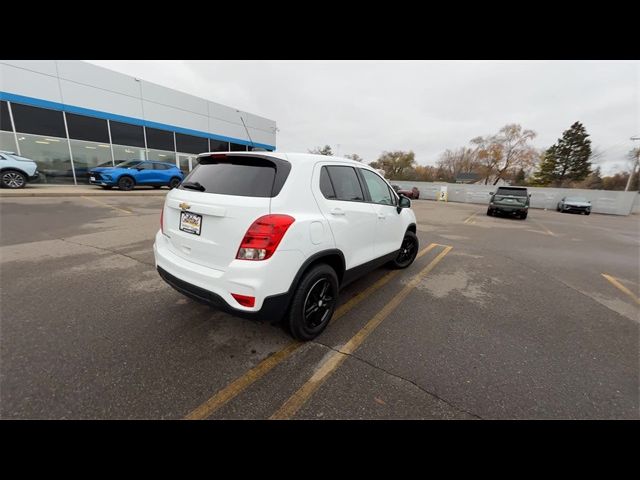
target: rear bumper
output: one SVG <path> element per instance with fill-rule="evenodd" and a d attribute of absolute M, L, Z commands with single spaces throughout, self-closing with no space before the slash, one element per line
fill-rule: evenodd
<path fill-rule="evenodd" d="M 494 205 L 490 205 L 491 209 L 497 212 L 510 213 L 526 213 L 528 210 L 528 208 L 523 206 L 512 206 Z"/>
<path fill-rule="evenodd" d="M 192 299 L 201 303 L 206 304 L 235 316 L 266 321 L 277 322 L 282 318 L 288 307 L 290 299 L 289 293 L 271 296 L 264 299 L 261 310 L 255 311 L 248 311 L 235 308 L 230 305 L 219 295 L 211 291 L 204 289 L 180 279 L 172 275 L 158 265 L 157 270 L 163 280 L 179 292 Z"/>
<path fill-rule="evenodd" d="M 289 302 L 291 286 L 297 272 L 297 268 L 304 260 L 301 251 L 279 251 L 267 261 L 257 262 L 232 261 L 225 269 L 212 268 L 185 258 L 176 254 L 169 238 L 158 231 L 153 248 L 156 266 L 160 275 L 167 283 L 180 292 L 193 299 L 239 316 L 278 321 L 286 311 Z M 255 307 L 246 307 L 239 304 L 232 294 L 251 296 L 255 298 Z"/>

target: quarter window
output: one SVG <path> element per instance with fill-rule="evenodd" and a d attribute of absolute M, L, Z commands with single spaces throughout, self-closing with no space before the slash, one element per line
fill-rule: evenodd
<path fill-rule="evenodd" d="M 336 199 L 336 195 L 327 170 L 327 167 L 322 167 L 320 177 L 320 188 L 321 192 L 325 198 L 330 199 Z"/>
<path fill-rule="evenodd" d="M 356 201 L 363 201 L 364 197 L 359 180 L 358 179 L 355 171 L 352 167 L 342 166 L 328 166 L 327 169 L 334 189 L 337 200 Z"/>
<path fill-rule="evenodd" d="M 388 185 L 379 176 L 372 172 L 364 169 L 360 169 L 370 194 L 372 203 L 387 205 L 393 205 L 393 201 L 391 195 Z"/>

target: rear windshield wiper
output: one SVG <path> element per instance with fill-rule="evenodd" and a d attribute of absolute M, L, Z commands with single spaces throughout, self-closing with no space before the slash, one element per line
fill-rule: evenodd
<path fill-rule="evenodd" d="M 186 182 L 181 184 L 182 188 L 187 188 L 197 190 L 202 192 L 205 191 L 205 187 L 198 182 Z"/>

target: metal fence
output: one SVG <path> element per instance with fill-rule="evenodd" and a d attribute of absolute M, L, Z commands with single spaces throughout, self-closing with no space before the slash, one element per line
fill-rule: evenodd
<path fill-rule="evenodd" d="M 542 209 L 555 209 L 559 201 L 566 196 L 583 196 L 592 202 L 592 212 L 619 215 L 628 215 L 633 212 L 639 212 L 640 203 L 638 192 L 579 189 L 557 188 L 527 187 L 531 197 L 531 207 Z M 389 181 L 390 183 L 406 188 L 417 187 L 420 191 L 420 199 L 436 200 L 440 194 L 441 186 L 447 186 L 447 193 L 448 201 L 465 203 L 484 204 L 488 205 L 490 197 L 490 192 L 494 192 L 498 187 L 490 185 L 464 184 L 456 184 L 436 182 Z"/>

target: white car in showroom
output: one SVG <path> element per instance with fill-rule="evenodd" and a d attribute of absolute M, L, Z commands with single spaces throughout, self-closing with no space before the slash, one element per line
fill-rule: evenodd
<path fill-rule="evenodd" d="M 275 322 L 283 319 L 295 339 L 309 340 L 320 334 L 328 324 L 336 308 L 340 289 L 363 274 L 385 264 L 397 269 L 409 267 L 415 259 L 419 248 L 415 215 L 408 198 L 397 195 L 391 186 L 372 168 L 362 163 L 342 158 L 310 154 L 262 152 L 201 153 L 196 167 L 177 188 L 167 194 L 154 244 L 155 263 L 160 276 L 174 288 L 189 297 L 239 316 L 264 318 Z"/>
<path fill-rule="evenodd" d="M 37 179 L 39 175 L 36 162 L 30 159 L 19 156 L 13 152 L 4 151 L 0 151 L 0 186 L 3 188 L 9 188 L 13 189 L 22 188 L 26 185 L 28 181 L 32 181 Z"/>

